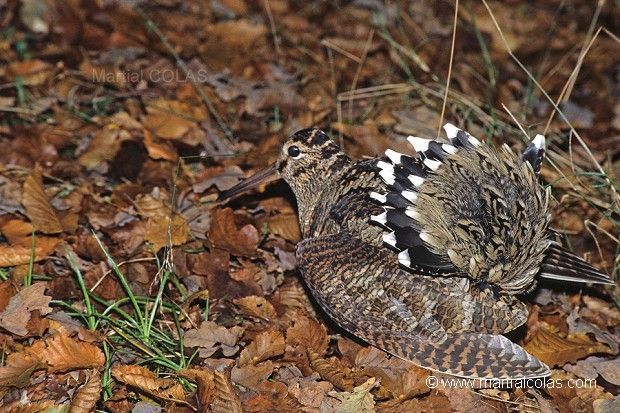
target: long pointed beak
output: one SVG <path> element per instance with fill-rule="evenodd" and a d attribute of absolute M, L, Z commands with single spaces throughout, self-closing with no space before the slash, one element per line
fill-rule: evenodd
<path fill-rule="evenodd" d="M 225 201 L 256 187 L 260 184 L 273 181 L 279 178 L 279 173 L 275 164 L 267 168 L 257 172 L 253 175 L 243 180 L 233 187 L 221 193 L 217 201 Z"/>

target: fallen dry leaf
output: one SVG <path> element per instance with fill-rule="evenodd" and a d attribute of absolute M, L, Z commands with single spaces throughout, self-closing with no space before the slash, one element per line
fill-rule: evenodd
<path fill-rule="evenodd" d="M 210 407 L 212 413 L 243 413 L 243 410 L 241 402 L 234 388 L 230 379 L 229 373 L 226 372 L 214 371 L 214 392 L 212 401 Z"/>
<path fill-rule="evenodd" d="M 63 231 L 63 226 L 61 220 L 52 206 L 44 190 L 42 180 L 42 176 L 40 168 L 36 167 L 26 179 L 24 183 L 22 195 L 22 203 L 26 210 L 26 214 L 32 223 L 36 230 L 49 234 L 59 233 Z"/>
<path fill-rule="evenodd" d="M 214 372 L 208 369 L 186 368 L 179 371 L 178 375 L 193 381 L 197 384 L 198 394 L 198 401 L 205 410 L 210 404 L 215 386 L 214 379 Z"/>
<path fill-rule="evenodd" d="M 93 370 L 88 373 L 85 383 L 77 390 L 72 399 L 70 410 L 71 413 L 87 413 L 93 411 L 99 399 L 102 388 L 101 381 L 101 372 Z"/>
<path fill-rule="evenodd" d="M 234 220 L 234 215 L 232 209 L 228 208 L 214 210 L 212 215 L 211 226 L 208 237 L 214 247 L 224 249 L 234 255 L 245 256 L 251 256 L 255 255 L 259 239 L 259 234 L 255 227 L 250 224 L 245 225 L 241 229 L 237 229 Z"/>
<path fill-rule="evenodd" d="M 121 128 L 116 123 L 111 123 L 106 125 L 97 132 L 90 143 L 87 149 L 78 159 L 80 164 L 90 170 L 98 170 L 107 171 L 107 163 L 114 159 L 121 147 L 122 142 L 131 138 L 128 132 Z"/>
<path fill-rule="evenodd" d="M 148 219 L 145 240 L 149 241 L 153 246 L 154 251 L 158 251 L 165 246 L 175 246 L 184 244 L 190 240 L 190 229 L 187 222 L 183 216 L 175 214 L 171 220 L 169 215 L 152 216 Z"/>
<path fill-rule="evenodd" d="M 245 406 L 249 412 L 267 412 L 290 413 L 297 413 L 306 411 L 303 405 L 299 402 L 297 398 L 291 394 L 284 383 L 278 382 L 267 381 L 262 383 L 258 391 L 260 393 L 248 401 Z"/>
<path fill-rule="evenodd" d="M 8 267 L 29 264 L 31 259 L 35 262 L 41 261 L 49 256 L 54 250 L 57 244 L 61 243 L 60 239 L 48 237 L 36 237 L 35 242 L 34 255 L 32 248 L 28 246 L 14 245 L 0 245 L 0 267 Z"/>
<path fill-rule="evenodd" d="M 277 317 L 276 311 L 273 305 L 263 297 L 255 296 L 248 296 L 233 300 L 234 303 L 240 308 L 242 313 L 254 317 L 269 321 L 275 320 Z"/>
<path fill-rule="evenodd" d="M 348 377 L 350 371 L 342 365 L 332 358 L 328 359 L 322 357 L 309 347 L 307 351 L 310 367 L 319 374 L 322 379 L 331 383 L 340 390 L 351 391 L 354 383 L 352 378 Z"/>
<path fill-rule="evenodd" d="M 611 350 L 604 344 L 591 340 L 586 334 L 574 334 L 570 335 L 565 338 L 554 332 L 548 327 L 541 325 L 530 341 L 524 347 L 526 351 L 535 356 L 550 366 L 561 366 L 567 363 L 573 363 L 580 359 L 596 353 L 605 353 L 610 354 Z"/>
<path fill-rule="evenodd" d="M 157 142 L 154 137 L 152 132 L 148 129 L 144 128 L 143 131 L 144 144 L 147 150 L 149 157 L 156 160 L 161 160 L 176 161 L 177 155 L 172 145 L 167 142 Z"/>
<path fill-rule="evenodd" d="M 251 389 L 255 390 L 272 375 L 274 369 L 274 365 L 272 361 L 267 361 L 255 365 L 251 364 L 245 365 L 241 367 L 233 366 L 231 373 L 231 380 L 235 383 Z"/>
<path fill-rule="evenodd" d="M 157 378 L 155 374 L 146 367 L 137 365 L 117 365 L 112 368 L 112 374 L 115 379 L 132 387 L 136 388 L 160 399 L 173 400 L 183 400 L 185 395 L 181 385 L 173 380 Z"/>
<path fill-rule="evenodd" d="M 244 331 L 242 327 L 236 326 L 229 328 L 218 325 L 211 321 L 204 321 L 198 329 L 194 329 L 188 330 L 185 334 L 185 345 L 189 347 L 201 347 L 200 356 L 205 358 L 210 356 L 221 348 L 224 355 L 228 357 L 236 353 L 240 347 L 237 344 Z"/>
<path fill-rule="evenodd" d="M 329 395 L 339 400 L 341 403 L 336 406 L 335 413 L 375 413 L 375 404 L 373 396 L 370 392 L 377 384 L 376 378 L 370 378 L 364 383 L 354 388 L 352 392 L 330 392 Z"/>
<path fill-rule="evenodd" d="M 291 242 L 296 243 L 301 239 L 301 233 L 299 225 L 299 219 L 296 213 L 282 213 L 268 218 L 268 225 L 271 232 Z"/>
<path fill-rule="evenodd" d="M 149 129 L 158 137 L 164 139 L 176 140 L 184 138 L 190 132 L 198 127 L 198 123 L 205 119 L 205 112 L 201 108 L 185 103 L 174 100 L 157 99 L 148 103 L 147 110 L 148 114 L 144 120 L 144 126 Z M 185 142 L 190 144 L 198 142 Z"/>
<path fill-rule="evenodd" d="M 36 357 L 31 356 L 25 352 L 20 352 L 18 353 L 13 353 L 8 356 L 8 360 L 5 366 L 0 367 L 0 387 L 7 387 L 11 386 L 21 388 L 27 387 L 30 383 L 30 377 L 34 371 L 45 368 L 45 364 Z"/>
<path fill-rule="evenodd" d="M 39 353 L 40 359 L 48 364 L 48 370 L 52 372 L 63 372 L 72 370 L 89 368 L 102 369 L 105 364 L 105 357 L 102 351 L 95 345 L 90 343 L 79 341 L 66 335 L 66 331 L 62 329 L 53 336 L 45 340 L 46 348 Z"/>
<path fill-rule="evenodd" d="M 14 334 L 25 337 L 28 333 L 27 325 L 31 318 L 31 313 L 38 310 L 41 315 L 47 314 L 53 310 L 49 306 L 52 297 L 44 295 L 44 292 L 47 286 L 46 283 L 38 282 L 20 291 L 10 299 L 9 303 L 0 314 L 0 326 Z"/>
<path fill-rule="evenodd" d="M 50 255 L 62 240 L 54 237 L 38 236 L 34 236 L 34 253 L 33 255 L 32 244 L 33 240 L 32 235 L 34 228 L 32 224 L 19 220 L 9 220 L 0 229 L 2 233 L 9 241 L 11 245 L 4 245 L 0 244 L 0 267 L 29 264 L 32 258 L 36 262 L 41 261 Z"/>
<path fill-rule="evenodd" d="M 323 355 L 327 349 L 329 341 L 326 328 L 321 324 L 315 320 L 302 315 L 299 315 L 293 318 L 293 325 L 287 329 L 286 336 L 286 343 L 294 346 L 298 346 L 304 349 L 310 348 L 319 355 Z"/>
<path fill-rule="evenodd" d="M 284 336 L 280 332 L 270 329 L 257 335 L 252 343 L 242 350 L 238 359 L 238 366 L 244 366 L 250 364 L 255 365 L 266 360 L 283 354 L 285 349 L 285 343 Z"/>

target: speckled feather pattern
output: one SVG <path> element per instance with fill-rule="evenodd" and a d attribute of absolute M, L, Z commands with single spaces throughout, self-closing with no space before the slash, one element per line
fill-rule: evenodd
<path fill-rule="evenodd" d="M 522 325 L 527 320 L 527 309 L 515 294 L 533 287 L 536 270 L 553 277 L 574 280 L 584 273 L 592 280 L 607 282 L 606 276 L 563 249 L 553 246 L 541 266 L 547 246 L 547 195 L 538 186 L 535 178 L 544 154 L 544 138 L 538 135 L 520 158 L 507 149 L 493 149 L 448 123 L 446 127 L 451 144 L 410 137 L 418 158 L 387 151 L 387 158 L 356 161 L 349 159 L 325 133 L 317 129 L 298 131 L 285 142 L 276 165 L 277 170 L 296 195 L 303 241 L 298 244 L 296 254 L 301 274 L 320 306 L 344 330 L 389 353 L 430 369 L 458 376 L 486 378 L 528 378 L 549 375 L 547 366 L 501 335 Z"/>
<path fill-rule="evenodd" d="M 539 186 L 533 168 L 505 146 L 498 148 L 488 145 L 479 145 L 478 147 L 463 149 L 446 157 L 437 171 L 429 176 L 420 187 L 415 206 L 420 215 L 416 219 L 425 235 L 425 239 L 432 251 L 447 258 L 463 273 L 475 280 L 481 280 L 497 286 L 506 293 L 515 294 L 521 293 L 533 287 L 534 280 L 549 244 L 548 233 L 549 218 L 548 207 L 548 193 Z"/>

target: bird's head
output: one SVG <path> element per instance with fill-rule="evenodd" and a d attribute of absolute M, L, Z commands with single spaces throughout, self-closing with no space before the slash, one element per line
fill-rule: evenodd
<path fill-rule="evenodd" d="M 329 181 L 328 177 L 335 174 L 350 160 L 330 138 L 324 132 L 315 128 L 299 130 L 289 137 L 282 146 L 275 164 L 246 179 L 220 195 L 220 199 L 228 199 L 250 189 L 267 180 L 279 177 L 285 180 L 294 192 L 299 204 L 320 195 Z"/>

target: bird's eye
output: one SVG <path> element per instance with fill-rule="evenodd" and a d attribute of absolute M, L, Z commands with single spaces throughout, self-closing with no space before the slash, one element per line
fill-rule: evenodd
<path fill-rule="evenodd" d="M 288 150 L 288 155 L 292 157 L 293 158 L 298 158 L 301 154 L 301 152 L 298 146 L 292 145 L 294 146 L 289 146 L 287 152 Z"/>

